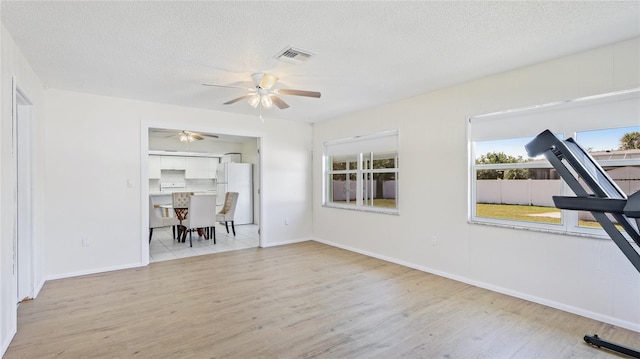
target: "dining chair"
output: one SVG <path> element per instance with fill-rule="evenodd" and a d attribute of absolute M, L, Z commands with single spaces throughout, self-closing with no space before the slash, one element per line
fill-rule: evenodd
<path fill-rule="evenodd" d="M 182 232 L 183 230 L 183 225 L 182 223 L 188 212 L 189 199 L 193 194 L 193 192 L 173 192 L 172 195 L 172 206 L 175 213 L 179 221 L 178 230 L 178 241 L 184 242 L 186 233 Z"/>
<path fill-rule="evenodd" d="M 238 192 L 227 192 L 225 196 L 225 200 L 223 208 L 216 216 L 216 221 L 220 222 L 220 223 L 224 222 L 227 233 L 229 233 L 228 222 L 231 222 L 232 231 L 234 236 L 236 235 L 235 231 L 234 220 L 234 215 L 236 208 L 237 203 L 239 194 Z"/>
<path fill-rule="evenodd" d="M 216 244 L 216 239 L 215 226 L 216 218 L 215 214 L 216 208 L 216 195 L 208 194 L 202 194 L 198 195 L 193 195 L 189 197 L 188 211 L 186 217 L 182 222 L 185 231 L 189 231 L 189 237 L 190 247 L 192 247 L 192 234 L 193 230 L 202 228 L 204 232 L 205 238 L 212 239 L 214 244 Z M 186 232 L 184 232 L 182 237 L 186 236 Z"/>
<path fill-rule="evenodd" d="M 187 208 L 189 203 L 189 200 L 190 196 L 194 193 L 190 192 L 176 192 L 172 193 L 172 203 L 174 208 Z"/>
<path fill-rule="evenodd" d="M 177 217 L 170 217 L 160 216 L 156 210 L 155 205 L 151 196 L 149 198 L 149 244 L 151 241 L 154 227 L 155 228 L 173 226 L 173 233 L 174 239 L 176 235 L 175 229 L 180 223 Z"/>

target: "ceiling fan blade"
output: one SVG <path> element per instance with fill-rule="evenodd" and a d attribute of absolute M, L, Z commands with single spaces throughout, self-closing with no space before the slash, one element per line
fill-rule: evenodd
<path fill-rule="evenodd" d="M 186 135 L 193 137 L 193 138 L 199 140 L 203 140 L 205 136 L 206 137 L 218 138 L 220 136 L 212 134 L 198 133 L 190 131 L 185 130 L 181 132 L 184 133 Z"/>
<path fill-rule="evenodd" d="M 165 129 L 161 129 L 153 128 L 149 130 L 151 131 L 149 132 L 158 133 L 171 133 L 175 134 L 177 132 L 181 132 L 177 130 Z"/>
<path fill-rule="evenodd" d="M 255 91 L 255 89 L 247 88 L 248 87 L 232 86 L 226 85 L 208 84 L 204 83 L 201 85 L 206 86 L 215 87 L 228 88 L 241 89 L 251 91 Z"/>
<path fill-rule="evenodd" d="M 282 99 L 275 95 L 270 95 L 271 98 L 274 105 L 278 107 L 280 109 L 285 109 L 289 107 L 289 105 L 282 100 Z"/>
<path fill-rule="evenodd" d="M 278 89 L 274 91 L 274 92 L 278 94 L 287 95 L 303 96 L 308 97 L 318 98 L 322 97 L 320 92 L 310 91 L 299 90 L 289 89 Z"/>
<path fill-rule="evenodd" d="M 252 94 L 247 94 L 234 99 L 228 101 L 222 104 L 227 105 L 232 104 L 242 100 L 245 99 L 247 99 L 255 95 Z"/>
<path fill-rule="evenodd" d="M 150 135 L 155 135 L 155 137 L 166 138 L 172 137 L 177 135 L 181 132 L 177 130 L 163 129 L 150 129 Z"/>

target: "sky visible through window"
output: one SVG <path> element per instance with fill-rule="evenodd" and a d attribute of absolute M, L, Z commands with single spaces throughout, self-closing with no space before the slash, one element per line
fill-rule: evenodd
<path fill-rule="evenodd" d="M 576 140 L 583 148 L 593 151 L 617 150 L 620 146 L 620 140 L 625 133 L 636 132 L 640 132 L 640 124 L 639 126 L 611 129 L 594 131 L 578 132 Z"/>
<path fill-rule="evenodd" d="M 640 124 L 639 126 L 580 132 L 576 135 L 576 140 L 583 148 L 594 151 L 617 150 L 620 146 L 620 140 L 625 133 L 634 132 L 640 132 Z M 475 143 L 475 155 L 476 159 L 483 155 L 492 152 L 501 152 L 515 157 L 520 156 L 524 159 L 529 158 L 524 147 L 533 137 L 520 138 L 478 142 Z M 561 133 L 555 135 L 562 139 Z"/>
<path fill-rule="evenodd" d="M 475 158 L 477 159 L 483 155 L 492 152 L 500 153 L 501 152 L 516 157 L 520 156 L 524 159 L 529 158 L 527 154 L 524 146 L 534 138 L 532 137 L 527 137 L 525 138 L 520 138 L 500 140 L 476 142 L 475 145 Z"/>

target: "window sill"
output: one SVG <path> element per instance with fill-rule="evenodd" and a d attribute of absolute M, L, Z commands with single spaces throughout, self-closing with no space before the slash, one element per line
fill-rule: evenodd
<path fill-rule="evenodd" d="M 554 234 L 578 237 L 600 239 L 611 239 L 603 229 L 585 229 L 585 231 L 575 231 L 567 230 L 564 225 L 553 225 L 553 224 L 538 226 L 525 225 L 515 221 L 499 221 L 487 220 L 476 218 L 472 218 L 467 221 L 467 223 L 513 229 L 520 230 L 524 230 Z M 632 242 L 632 241 L 625 232 L 624 234 L 628 241 Z"/>

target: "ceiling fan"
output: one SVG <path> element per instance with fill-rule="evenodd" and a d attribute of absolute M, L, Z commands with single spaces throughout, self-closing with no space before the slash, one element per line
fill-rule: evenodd
<path fill-rule="evenodd" d="M 274 105 L 280 109 L 285 109 L 290 106 L 277 95 L 287 95 L 320 98 L 321 92 L 289 89 L 273 88 L 279 78 L 270 74 L 260 72 L 252 75 L 255 88 L 249 88 L 233 86 L 210 84 L 202 84 L 206 86 L 244 89 L 250 92 L 249 93 L 225 102 L 224 105 L 228 105 L 246 99 L 251 106 L 255 108 L 262 108 L 269 109 Z"/>
<path fill-rule="evenodd" d="M 178 130 L 158 129 L 154 129 L 153 132 L 164 132 L 169 134 L 166 138 L 170 137 L 177 136 L 181 142 L 192 142 L 195 140 L 203 140 L 205 137 L 218 138 L 220 136 L 211 134 L 199 133 L 194 132 L 185 130 L 180 131 Z"/>

